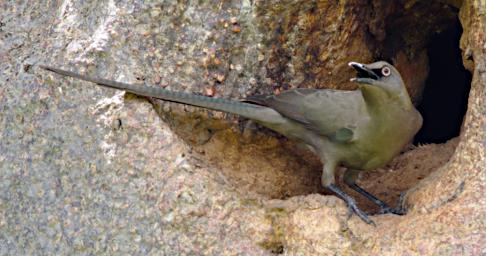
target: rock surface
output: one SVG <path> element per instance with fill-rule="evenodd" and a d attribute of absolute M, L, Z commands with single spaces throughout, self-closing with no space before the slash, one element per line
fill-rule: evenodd
<path fill-rule="evenodd" d="M 486 96 L 486 5 L 478 1 L 421 1 L 401 1 L 395 6 L 384 0 L 364 1 L 192 1 L 179 2 L 111 1 L 0 2 L 0 97 L 0 255 L 45 254 L 266 255 L 283 253 L 291 255 L 486 255 Z M 295 87 L 321 87 L 351 89 L 353 85 L 345 82 L 352 74 L 345 64 L 350 60 L 366 62 L 380 57 L 393 59 L 406 78 L 411 93 L 418 100 L 427 73 L 426 34 L 445 26 L 458 6 L 464 31 L 461 44 L 465 66 L 473 73 L 468 109 L 460 137 L 442 145 L 425 145 L 404 153 L 383 169 L 362 175 L 361 184 L 390 202 L 397 200 L 399 191 L 408 190 L 406 202 L 409 212 L 404 216 L 375 216 L 376 228 L 363 223 L 355 216 L 348 220 L 345 204 L 336 197 L 323 195 L 319 183 L 320 164 L 314 157 L 285 139 L 230 116 L 177 105 L 155 102 L 49 74 L 37 68 L 37 64 L 46 63 L 111 79 L 148 84 L 220 97 L 240 98 L 253 93 L 269 93 Z M 433 9 L 442 15 L 429 15 Z M 392 34 L 400 27 L 404 33 Z M 420 32 L 412 28 L 422 24 Z"/>

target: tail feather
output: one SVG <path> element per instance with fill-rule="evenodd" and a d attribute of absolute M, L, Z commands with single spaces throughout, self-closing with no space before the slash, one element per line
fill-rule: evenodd
<path fill-rule="evenodd" d="M 41 65 L 40 67 L 46 70 L 63 75 L 95 83 L 101 86 L 127 91 L 138 95 L 151 97 L 168 101 L 176 102 L 199 107 L 240 115 L 245 117 L 259 120 L 260 115 L 256 114 L 257 110 L 267 109 L 268 108 L 253 104 L 237 101 L 220 98 L 213 98 L 195 94 L 176 91 L 172 91 L 157 87 L 141 86 L 131 84 L 123 83 L 105 79 L 92 77 L 48 66 Z"/>

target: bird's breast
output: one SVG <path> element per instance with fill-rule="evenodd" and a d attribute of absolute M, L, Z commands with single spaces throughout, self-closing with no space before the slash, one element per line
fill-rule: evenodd
<path fill-rule="evenodd" d="M 390 162 L 414 137 L 421 125 L 421 117 L 415 109 L 411 111 L 403 111 L 403 109 L 395 109 L 391 108 L 384 113 L 375 117 L 361 130 L 357 140 L 351 145 L 343 163 L 347 167 L 364 170 L 369 170 L 378 168 L 383 166 Z"/>

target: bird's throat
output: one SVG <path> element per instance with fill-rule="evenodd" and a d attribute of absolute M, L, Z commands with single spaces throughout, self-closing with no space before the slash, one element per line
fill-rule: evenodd
<path fill-rule="evenodd" d="M 393 93 L 388 92 L 382 88 L 372 85 L 364 84 L 360 84 L 358 89 L 360 89 L 367 106 L 371 109 L 381 108 L 390 101 L 397 102 L 395 103 L 400 104 L 404 111 L 408 111 L 412 109 L 413 105 L 407 92 Z"/>

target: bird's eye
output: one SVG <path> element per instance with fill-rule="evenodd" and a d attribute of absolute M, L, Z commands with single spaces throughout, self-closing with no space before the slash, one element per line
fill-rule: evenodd
<path fill-rule="evenodd" d="M 382 75 L 385 76 L 389 76 L 391 73 L 391 71 L 389 67 L 383 67 L 381 70 Z"/>

